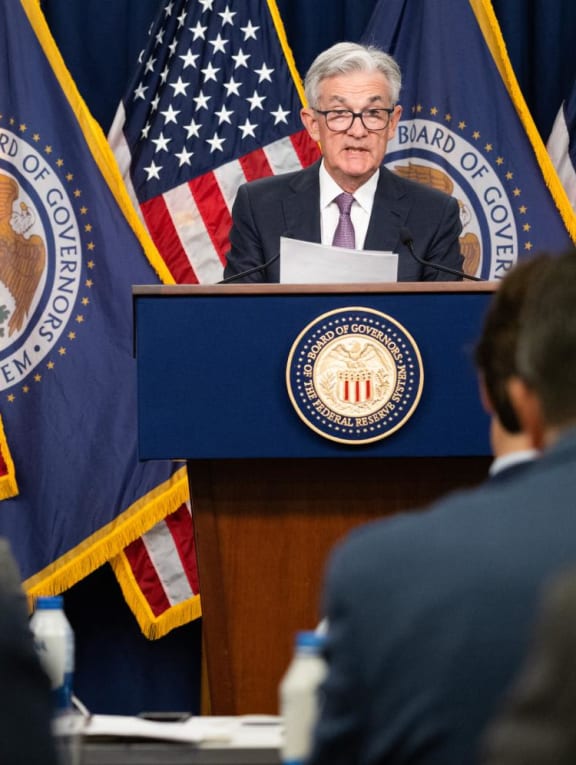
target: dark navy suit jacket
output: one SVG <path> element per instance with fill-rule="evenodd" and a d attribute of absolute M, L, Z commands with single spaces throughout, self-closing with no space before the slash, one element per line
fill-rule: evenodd
<path fill-rule="evenodd" d="M 400 231 L 404 226 L 412 234 L 415 252 L 419 257 L 461 271 L 463 259 L 460 253 L 458 238 L 461 232 L 458 202 L 453 198 L 422 184 L 402 178 L 383 167 L 380 174 L 364 246 L 365 250 L 390 250 L 399 254 L 398 281 L 419 281 L 428 280 L 451 281 L 457 278 L 420 265 L 411 257 L 408 248 L 400 242 Z M 254 267 L 263 265 L 279 254 L 281 236 L 317 243 L 321 243 L 319 163 L 297 172 L 278 175 L 245 184 L 239 188 L 232 211 L 233 225 L 230 234 L 231 248 L 223 276 L 228 277 Z M 279 282 L 280 262 L 276 260 L 268 269 L 246 276 L 245 281 Z"/>
<path fill-rule="evenodd" d="M 558 571 L 576 560 L 576 430 L 524 470 L 491 480 L 476 489 L 447 497 L 426 511 L 406 514 L 368 525 L 356 531 L 334 551 L 329 564 L 325 590 L 325 615 L 329 623 L 327 649 L 329 667 L 311 765 L 473 765 L 477 762 L 480 736 L 495 713 L 524 656 L 543 584 Z"/>

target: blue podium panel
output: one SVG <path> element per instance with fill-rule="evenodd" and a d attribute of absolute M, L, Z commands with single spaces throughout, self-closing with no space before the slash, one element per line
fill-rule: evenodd
<path fill-rule="evenodd" d="M 480 404 L 472 353 L 494 284 L 433 284 L 316 286 L 292 287 L 280 285 L 133 287 L 137 370 L 140 458 L 147 459 L 303 458 L 354 458 L 389 456 L 481 456 L 489 454 L 488 419 Z M 375 311 L 399 325 L 420 351 L 422 370 L 421 397 L 410 418 L 398 430 L 378 440 L 360 444 L 339 443 L 316 432 L 297 413 L 288 391 L 286 373 L 292 347 L 307 327 L 324 315 L 343 309 Z"/>

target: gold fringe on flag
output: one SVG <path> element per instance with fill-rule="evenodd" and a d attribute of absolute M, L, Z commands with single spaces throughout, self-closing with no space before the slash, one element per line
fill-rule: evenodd
<path fill-rule="evenodd" d="M 110 562 L 123 593 L 125 599 L 136 619 L 143 634 L 150 639 L 157 639 L 163 637 L 173 629 L 198 618 L 202 615 L 200 594 L 196 595 L 171 607 L 158 616 L 154 615 L 136 580 L 132 569 L 124 552 L 122 552 L 115 556 Z"/>
<path fill-rule="evenodd" d="M 148 531 L 156 524 L 188 500 L 189 494 L 186 467 L 182 467 L 167 480 L 139 499 L 116 518 L 36 574 L 23 582 L 29 598 L 35 598 L 41 595 L 56 595 L 71 587 L 100 566 L 119 554 L 125 547 Z"/>

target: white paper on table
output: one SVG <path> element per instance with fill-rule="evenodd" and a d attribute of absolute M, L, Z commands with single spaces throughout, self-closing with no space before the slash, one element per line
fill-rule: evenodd
<path fill-rule="evenodd" d="M 191 724 L 192 718 L 183 721 L 173 722 L 161 722 L 148 720 L 134 716 L 96 714 L 91 716 L 87 721 L 83 731 L 83 736 L 123 739 L 136 739 L 140 738 L 160 740 L 166 740 L 199 743 L 203 740 L 203 735 L 196 725 Z"/>
<path fill-rule="evenodd" d="M 282 724 L 280 717 L 269 715 L 250 715 L 234 717 L 202 716 L 193 716 L 185 720 L 176 722 L 152 721 L 133 716 L 111 715 L 98 715 L 93 715 L 87 720 L 82 732 L 83 736 L 123 739 L 133 739 L 140 738 L 211 745 L 215 745 L 223 743 L 240 748 L 260 747 L 275 748 L 281 746 Z"/>
<path fill-rule="evenodd" d="M 358 250 L 324 245 L 289 238 L 280 237 L 280 283 L 286 284 L 325 283 L 388 283 L 397 281 L 398 255 L 389 251 Z"/>

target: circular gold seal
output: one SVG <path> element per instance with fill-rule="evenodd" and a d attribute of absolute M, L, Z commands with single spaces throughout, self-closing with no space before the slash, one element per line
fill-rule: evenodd
<path fill-rule="evenodd" d="M 359 307 L 348 307 L 328 312 L 318 317 L 301 332 L 292 345 L 286 368 L 286 381 L 290 399 L 299 417 L 316 433 L 331 440 L 348 444 L 366 444 L 387 437 L 403 426 L 413 413 L 420 399 L 423 385 L 423 370 L 420 352 L 412 336 L 396 320 L 374 309 Z"/>

